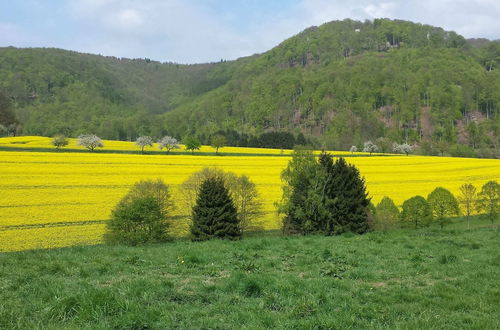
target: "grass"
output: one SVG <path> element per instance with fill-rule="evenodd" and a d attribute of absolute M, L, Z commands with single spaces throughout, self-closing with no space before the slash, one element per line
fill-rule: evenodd
<path fill-rule="evenodd" d="M 446 229 L 399 230 L 385 233 L 375 232 L 363 235 L 283 237 L 276 233 L 251 237 L 238 241 L 213 241 L 198 243 L 184 241 L 139 247 L 107 246 L 74 247 L 51 250 L 37 250 L 0 254 L 0 328 L 15 329 L 104 329 L 211 328 L 218 329 L 241 328 L 363 328 L 448 329 L 469 328 L 494 329 L 500 324 L 500 290 L 498 283 L 500 264 L 499 229 L 485 220 L 473 218 L 471 230 L 467 230 L 463 220 L 456 220 Z"/>

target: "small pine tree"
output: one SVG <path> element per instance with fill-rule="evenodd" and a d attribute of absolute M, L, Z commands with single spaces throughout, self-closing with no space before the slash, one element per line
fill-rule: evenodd
<path fill-rule="evenodd" d="M 224 179 L 217 177 L 208 177 L 202 184 L 198 193 L 197 202 L 192 211 L 192 218 L 191 233 L 193 236 L 193 240 L 200 241 L 214 238 L 229 239 L 238 239 L 242 236 L 236 208 L 230 195 L 224 184 Z"/>

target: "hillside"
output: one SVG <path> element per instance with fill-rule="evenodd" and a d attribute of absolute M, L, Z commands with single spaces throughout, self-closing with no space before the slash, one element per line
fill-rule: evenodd
<path fill-rule="evenodd" d="M 265 53 L 227 62 L 191 65 L 155 62 L 148 59 L 138 60 L 120 59 L 53 49 L 26 49 L 4 48 L 0 50 L 0 90 L 11 102 L 20 124 L 22 134 L 51 135 L 62 133 L 73 136 L 86 132 L 93 132 L 105 138 L 129 140 L 143 134 L 158 136 L 169 134 L 181 138 L 189 134 L 197 135 L 205 142 L 217 131 L 245 133 L 247 137 L 232 140 L 233 144 L 252 145 L 251 138 L 264 132 L 279 131 L 304 134 L 308 140 L 331 149 L 345 149 L 369 139 L 384 137 L 391 141 L 416 143 L 425 146 L 431 142 L 442 141 L 451 150 L 454 144 L 470 150 L 498 149 L 500 132 L 500 43 L 482 39 L 466 40 L 461 36 L 443 29 L 409 22 L 379 19 L 372 22 L 338 21 L 307 29 Z"/>
<path fill-rule="evenodd" d="M 0 298 L 3 303 L 0 309 L 0 328 L 11 329 L 47 328 L 52 329 L 117 329 L 270 328 L 310 328 L 473 329 L 496 329 L 500 321 L 498 310 L 498 276 L 500 261 L 498 243 L 498 229 L 475 217 L 470 231 L 459 220 L 446 231 L 435 228 L 370 233 L 365 235 L 290 237 L 250 237 L 237 242 L 220 240 L 195 243 L 185 241 L 138 247 L 108 246 L 76 247 L 51 250 L 36 250 L 2 254 L 0 273 Z"/>

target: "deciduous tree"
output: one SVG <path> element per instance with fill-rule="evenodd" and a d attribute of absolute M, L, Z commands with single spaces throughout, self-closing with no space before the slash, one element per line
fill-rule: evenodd
<path fill-rule="evenodd" d="M 475 207 L 477 203 L 477 190 L 475 186 L 469 183 L 464 183 L 460 188 L 460 193 L 458 197 L 458 200 L 463 209 L 467 220 L 469 230 L 470 228 L 470 216 Z"/>
<path fill-rule="evenodd" d="M 143 155 L 144 151 L 144 148 L 147 146 L 153 147 L 153 140 L 151 137 L 147 136 L 141 136 L 137 138 L 135 143 L 137 146 L 141 148 L 141 152 Z"/>
<path fill-rule="evenodd" d="M 79 135 L 77 145 L 82 146 L 86 148 L 91 151 L 99 147 L 103 147 L 104 146 L 101 139 L 98 136 L 94 135 Z"/>
<path fill-rule="evenodd" d="M 130 245 L 135 245 L 150 242 L 162 242 L 170 239 L 168 232 L 170 225 L 170 213 L 174 206 L 168 187 L 164 182 L 159 179 L 155 181 L 150 180 L 137 182 L 131 189 L 120 201 L 112 212 L 112 216 L 107 225 L 108 231 L 105 236 L 106 241 L 112 243 L 122 243 Z"/>
<path fill-rule="evenodd" d="M 398 222 L 400 213 L 399 210 L 390 197 L 384 196 L 381 201 L 377 204 L 376 208 L 375 223 L 375 229 L 383 230 L 386 231 L 394 228 Z"/>
<path fill-rule="evenodd" d="M 428 195 L 427 200 L 430 206 L 433 216 L 438 222 L 442 230 L 446 224 L 450 223 L 450 217 L 459 215 L 459 205 L 457 200 L 450 191 L 442 187 L 437 187 Z"/>
<path fill-rule="evenodd" d="M 58 135 L 53 138 L 51 142 L 54 147 L 55 145 L 56 149 L 59 149 L 68 145 L 69 141 L 66 137 L 62 135 Z"/>
<path fill-rule="evenodd" d="M 500 184 L 496 181 L 489 181 L 483 185 L 481 190 L 478 195 L 478 210 L 487 214 L 492 223 L 498 218 L 499 211 L 500 191 Z"/>
<path fill-rule="evenodd" d="M 191 151 L 193 155 L 195 150 L 199 150 L 201 147 L 201 143 L 197 138 L 192 136 L 187 136 L 183 141 L 186 150 L 191 150 Z"/>
<path fill-rule="evenodd" d="M 171 150 L 178 149 L 180 148 L 179 143 L 179 142 L 176 138 L 169 136 L 164 136 L 163 138 L 158 141 L 159 145 L 159 149 L 161 150 L 165 148 L 167 151 L 168 154 Z"/>
<path fill-rule="evenodd" d="M 372 141 L 368 141 L 364 143 L 364 145 L 363 152 L 367 152 L 371 155 L 373 152 L 377 152 L 379 148 L 377 147 L 379 146 L 375 145 Z"/>
<path fill-rule="evenodd" d="M 420 196 L 414 196 L 404 202 L 402 206 L 401 219 L 402 223 L 407 225 L 414 226 L 415 228 L 428 227 L 432 219 L 432 214 L 431 209 L 429 204 L 424 197 Z"/>
<path fill-rule="evenodd" d="M 213 135 L 211 139 L 211 146 L 216 150 L 216 154 L 218 154 L 219 149 L 224 147 L 226 143 L 226 139 L 225 136 L 221 135 Z"/>

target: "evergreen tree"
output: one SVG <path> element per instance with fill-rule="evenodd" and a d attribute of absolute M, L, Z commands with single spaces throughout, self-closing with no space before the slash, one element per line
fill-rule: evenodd
<path fill-rule="evenodd" d="M 284 196 L 280 211 L 286 214 L 283 225 L 284 233 L 300 233 L 305 234 L 313 232 L 320 232 L 328 235 L 341 233 L 349 231 L 357 233 L 363 233 L 369 230 L 368 208 L 370 201 L 366 192 L 364 179 L 360 177 L 359 171 L 353 165 L 347 164 L 342 157 L 335 162 L 330 154 L 322 153 L 317 163 L 312 152 L 304 150 L 296 150 L 293 155 L 292 159 L 282 175 L 284 182 Z"/>
<path fill-rule="evenodd" d="M 318 166 L 312 151 L 303 149 L 296 149 L 292 155 L 292 158 L 287 167 L 282 173 L 283 187 L 283 198 L 279 206 L 279 212 L 285 214 L 283 222 L 283 231 L 286 233 L 306 233 L 308 230 L 313 232 L 312 224 L 315 218 L 313 211 L 317 213 L 318 209 L 311 206 L 311 200 L 319 200 L 315 196 L 315 186 L 318 181 L 317 176 Z"/>
<path fill-rule="evenodd" d="M 339 158 L 332 166 L 331 155 L 321 155 L 320 164 L 325 168 L 327 175 L 327 185 L 325 192 L 328 199 L 328 206 L 331 210 L 331 216 L 327 225 L 326 232 L 329 234 L 337 234 L 350 231 L 357 233 L 363 233 L 369 230 L 368 219 L 368 207 L 370 203 L 370 199 L 366 191 L 365 180 L 361 177 L 358 169 L 353 165 L 346 162 L 344 158 Z"/>
<path fill-rule="evenodd" d="M 241 231 L 236 208 L 230 195 L 224 184 L 224 179 L 217 177 L 209 177 L 202 184 L 199 191 L 196 204 L 193 208 L 192 213 L 193 222 L 191 226 L 191 233 L 193 236 L 193 240 L 200 241 L 215 238 L 239 239 L 241 235 Z"/>

